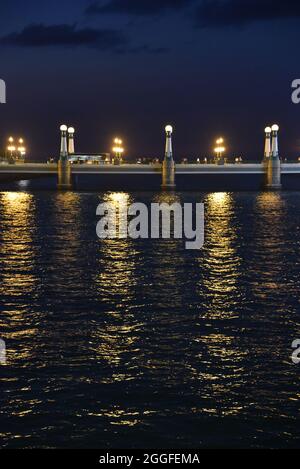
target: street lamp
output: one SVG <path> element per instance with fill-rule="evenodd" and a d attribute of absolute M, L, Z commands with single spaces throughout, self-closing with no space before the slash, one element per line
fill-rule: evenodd
<path fill-rule="evenodd" d="M 113 147 L 113 151 L 115 154 L 115 164 L 120 164 L 120 163 L 122 160 L 122 156 L 124 152 L 124 150 L 123 145 L 122 147 L 123 142 L 121 139 L 117 138 L 115 138 L 114 141 L 115 146 Z"/>
<path fill-rule="evenodd" d="M 216 142 L 217 146 L 214 150 L 214 151 L 216 154 L 217 160 L 217 164 L 224 164 L 224 162 L 223 155 L 226 150 L 226 148 L 222 145 L 224 144 L 224 140 L 223 138 L 219 138 Z"/>
<path fill-rule="evenodd" d="M 19 159 L 23 159 L 24 158 L 26 153 L 26 149 L 24 145 L 24 139 L 22 138 L 17 139 L 18 145 L 18 146 L 15 145 L 15 141 L 14 137 L 10 136 L 8 139 L 8 146 L 6 147 L 6 151 L 10 153 L 10 161 L 13 162 L 14 158 L 14 156 L 17 160 Z M 13 154 L 17 151 L 16 155 Z"/>
<path fill-rule="evenodd" d="M 12 145 L 10 145 L 7 147 L 7 151 L 10 152 L 10 162 L 13 162 L 13 154 L 16 150 L 16 147 Z"/>
<path fill-rule="evenodd" d="M 8 139 L 8 145 L 6 149 L 6 151 L 10 153 L 10 162 L 13 162 L 13 153 L 16 149 L 14 145 L 14 139 L 11 135 Z"/>
<path fill-rule="evenodd" d="M 24 145 L 24 140 L 23 138 L 19 138 L 18 142 L 19 144 L 18 148 L 17 149 L 17 150 L 19 154 L 19 159 L 21 160 L 25 158 L 26 150 L 25 146 Z"/>
<path fill-rule="evenodd" d="M 68 130 L 68 134 L 69 138 L 68 143 L 68 151 L 69 155 L 71 155 L 75 154 L 75 148 L 74 139 L 75 129 L 73 127 L 69 127 Z"/>
<path fill-rule="evenodd" d="M 25 159 L 26 152 L 26 148 L 24 146 L 20 146 L 19 148 L 18 146 L 18 151 L 20 155 L 20 159 L 23 160 Z"/>

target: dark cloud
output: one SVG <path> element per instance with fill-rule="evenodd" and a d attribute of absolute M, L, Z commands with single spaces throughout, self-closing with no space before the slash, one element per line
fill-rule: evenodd
<path fill-rule="evenodd" d="M 126 37 L 120 32 L 115 30 L 105 29 L 101 30 L 88 28 L 81 29 L 77 29 L 76 25 L 68 25 L 66 24 L 46 26 L 42 24 L 34 24 L 24 28 L 21 32 L 15 32 L 0 38 L 0 44 L 5 45 L 24 47 L 68 46 L 79 46 L 96 47 L 102 50 L 106 50 L 113 49 L 120 46 L 126 45 L 127 41 Z"/>
<path fill-rule="evenodd" d="M 137 54 L 141 53 L 153 55 L 160 55 L 169 52 L 169 49 L 164 47 L 153 47 L 149 45 L 144 45 L 131 48 L 121 48 L 116 51 L 117 52 L 123 54 L 127 53 L 130 54 Z"/>
<path fill-rule="evenodd" d="M 300 18 L 300 4 L 299 0 L 211 0 L 203 0 L 196 10 L 196 22 L 198 27 L 213 27 L 236 26 L 241 26 L 260 21 L 268 21 L 276 19 Z"/>
<path fill-rule="evenodd" d="M 92 3 L 86 10 L 86 13 L 91 14 L 115 13 L 141 16 L 154 15 L 161 12 L 165 10 L 175 10 L 182 9 L 188 6 L 195 0 L 111 0 L 107 3 L 101 5 L 97 2 Z"/>

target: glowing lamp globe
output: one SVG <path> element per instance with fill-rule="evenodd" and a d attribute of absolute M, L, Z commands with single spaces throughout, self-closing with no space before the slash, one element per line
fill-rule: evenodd
<path fill-rule="evenodd" d="M 67 126 L 65 125 L 61 125 L 60 127 L 60 131 L 65 132 L 67 131 Z"/>
<path fill-rule="evenodd" d="M 265 130 L 266 135 L 267 133 L 271 133 L 272 130 L 271 127 L 266 127 Z"/>
<path fill-rule="evenodd" d="M 71 128 L 68 128 L 68 133 L 70 134 L 74 134 L 75 133 L 75 129 L 73 127 L 69 127 Z"/>
<path fill-rule="evenodd" d="M 173 127 L 171 125 L 167 125 L 165 129 L 166 133 L 172 133 L 173 131 Z"/>
<path fill-rule="evenodd" d="M 279 131 L 279 126 L 277 125 L 273 125 L 272 127 L 272 131 L 277 132 Z"/>

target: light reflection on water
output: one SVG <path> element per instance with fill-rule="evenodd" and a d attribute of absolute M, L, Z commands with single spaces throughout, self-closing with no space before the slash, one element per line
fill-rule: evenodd
<path fill-rule="evenodd" d="M 38 248 L 35 241 L 36 237 L 35 216 L 35 201 L 32 195 L 20 192 L 6 192 L 0 194 L 0 216 L 1 222 L 0 263 L 1 278 L 0 287 L 1 305 L 0 326 L 0 334 L 4 339 L 6 333 L 10 332 L 10 337 L 16 340 L 18 346 L 8 348 L 7 354 L 8 366 L 12 357 L 17 356 L 21 359 L 30 361 L 31 353 L 28 343 L 36 332 L 32 322 L 26 319 L 26 306 L 23 301 L 28 301 L 36 295 L 39 289 L 39 280 L 35 270 L 36 262 L 36 255 Z"/>
<path fill-rule="evenodd" d="M 1 266 L 1 272 L 2 280 L 0 286 L 1 295 L 9 295 L 14 296 L 22 295 L 24 289 L 28 291 L 33 291 L 37 280 L 34 274 L 34 265 L 35 247 L 33 240 L 35 231 L 34 214 L 34 200 L 33 196 L 25 193 L 11 192 L 1 194 L 0 203 L 1 217 L 5 225 L 5 229 L 1 229 L 1 242 L 0 246 Z M 32 245 L 32 249 L 28 250 L 28 245 Z"/>
<path fill-rule="evenodd" d="M 252 193 L 248 194 L 217 193 L 203 194 L 121 193 L 89 194 L 83 193 L 12 192 L 0 193 L 1 335 L 7 342 L 8 366 L 0 369 L 3 392 L 0 396 L 2 446 L 91 447 L 123 447 L 296 446 L 298 441 L 297 422 L 299 399 L 297 370 L 290 362 L 290 344 L 299 332 L 299 265 L 300 197 L 295 194 Z M 134 202 L 205 202 L 205 245 L 202 251 L 185 251 L 183 240 L 99 240 L 96 236 L 96 207 L 101 201 L 128 204 Z"/>
<path fill-rule="evenodd" d="M 236 226 L 234 222 L 234 203 L 232 194 L 224 193 L 215 193 L 208 195 L 206 202 L 206 243 L 204 248 L 203 265 L 204 275 L 203 282 L 200 286 L 201 290 L 204 284 L 207 294 L 210 299 L 210 308 L 208 312 L 210 317 L 218 316 L 219 317 L 229 318 L 236 314 L 231 306 L 236 305 L 239 283 L 240 260 L 237 250 L 237 237 Z"/>
<path fill-rule="evenodd" d="M 253 237 L 255 238 L 259 232 L 260 243 L 253 246 L 255 250 L 255 265 L 252 267 L 254 275 L 257 277 L 257 281 L 253 283 L 254 289 L 258 297 L 267 299 L 270 295 L 275 294 L 281 290 L 286 288 L 284 276 L 284 271 L 285 267 L 284 258 L 290 249 L 285 240 L 286 232 L 286 228 L 282 222 L 286 217 L 286 201 L 277 193 L 271 193 L 267 192 L 262 194 L 257 198 L 255 210 L 257 217 L 254 224 L 254 230 Z"/>

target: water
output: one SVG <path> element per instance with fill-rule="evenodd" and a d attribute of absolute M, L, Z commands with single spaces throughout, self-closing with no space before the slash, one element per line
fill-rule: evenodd
<path fill-rule="evenodd" d="M 0 261 L 1 283 L 0 337 L 6 341 L 8 363 L 0 368 L 0 447 L 136 448 L 295 447 L 299 446 L 299 367 L 291 362 L 292 341 L 300 337 L 299 322 L 300 274 L 300 193 L 177 193 L 174 197 L 157 193 L 92 193 L 24 192 L 0 192 Z M 182 240 L 98 240 L 96 236 L 96 207 L 101 200 L 152 202 L 164 201 L 205 202 L 206 238 L 204 249 L 200 251 L 186 251 Z"/>

